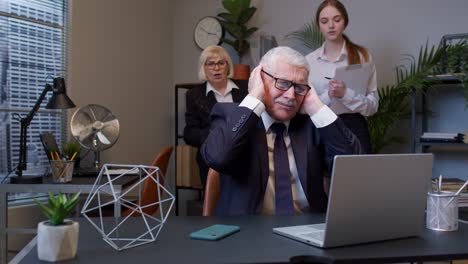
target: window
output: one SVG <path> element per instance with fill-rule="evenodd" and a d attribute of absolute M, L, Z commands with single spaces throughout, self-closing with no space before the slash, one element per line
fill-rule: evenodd
<path fill-rule="evenodd" d="M 0 183 L 9 175 L 14 175 L 19 156 L 20 123 L 13 117 L 17 114 L 24 116 L 30 111 L 47 83 L 51 83 L 54 77 L 66 77 L 66 44 L 68 0 L 0 0 Z M 52 132 L 60 143 L 66 131 L 63 129 L 65 114 L 59 110 L 48 110 L 44 108 L 51 94 L 49 93 L 28 129 L 27 142 L 27 170 L 24 171 L 24 175 L 42 175 L 48 167 L 47 158 L 41 144 L 39 134 L 46 132 Z"/>

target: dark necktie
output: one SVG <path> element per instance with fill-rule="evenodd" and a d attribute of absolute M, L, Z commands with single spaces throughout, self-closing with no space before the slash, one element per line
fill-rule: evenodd
<path fill-rule="evenodd" d="M 287 127 L 282 123 L 275 123 L 271 126 L 271 130 L 276 134 L 274 146 L 274 161 L 275 183 L 275 199 L 276 211 L 275 209 L 277 215 L 289 215 L 294 213 L 291 186 L 291 177 L 289 165 L 287 149 L 284 140 L 283 136 L 283 132 Z"/>

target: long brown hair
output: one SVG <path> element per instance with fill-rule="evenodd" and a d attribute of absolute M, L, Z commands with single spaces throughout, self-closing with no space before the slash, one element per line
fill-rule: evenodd
<path fill-rule="evenodd" d="M 343 33 L 343 37 L 346 41 L 347 59 L 349 65 L 356 64 L 361 64 L 360 54 L 362 54 L 365 63 L 369 61 L 369 54 L 367 50 L 363 47 L 354 43 Z M 345 28 L 348 24 L 349 20 L 348 14 L 345 7 L 340 1 L 336 0 L 324 0 L 317 9 L 315 21 L 317 26 L 319 26 L 319 20 L 321 11 L 327 6 L 331 6 L 337 9 L 341 14 L 343 18 L 345 23 Z"/>

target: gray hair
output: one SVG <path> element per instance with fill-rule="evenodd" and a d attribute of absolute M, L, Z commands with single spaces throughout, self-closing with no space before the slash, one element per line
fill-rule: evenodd
<path fill-rule="evenodd" d="M 277 64 L 280 63 L 286 63 L 296 67 L 306 69 L 309 75 L 309 65 L 306 59 L 302 54 L 295 50 L 289 47 L 285 46 L 279 46 L 268 51 L 262 58 L 260 62 L 263 66 L 269 70 Z"/>
<path fill-rule="evenodd" d="M 229 55 L 223 47 L 215 45 L 211 45 L 211 46 L 206 47 L 202 52 L 199 58 L 198 71 L 198 77 L 200 81 L 205 81 L 207 80 L 205 71 L 204 66 L 209 57 L 216 56 L 216 55 L 227 61 L 229 67 L 227 75 L 228 78 L 232 78 L 234 74 L 234 70 L 232 61 Z"/>

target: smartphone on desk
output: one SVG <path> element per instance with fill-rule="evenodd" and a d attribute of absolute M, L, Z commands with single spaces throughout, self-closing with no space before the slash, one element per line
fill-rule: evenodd
<path fill-rule="evenodd" d="M 239 226 L 230 225 L 216 224 L 211 226 L 210 226 L 191 233 L 189 237 L 193 239 L 208 240 L 213 241 L 221 239 L 241 230 Z"/>

